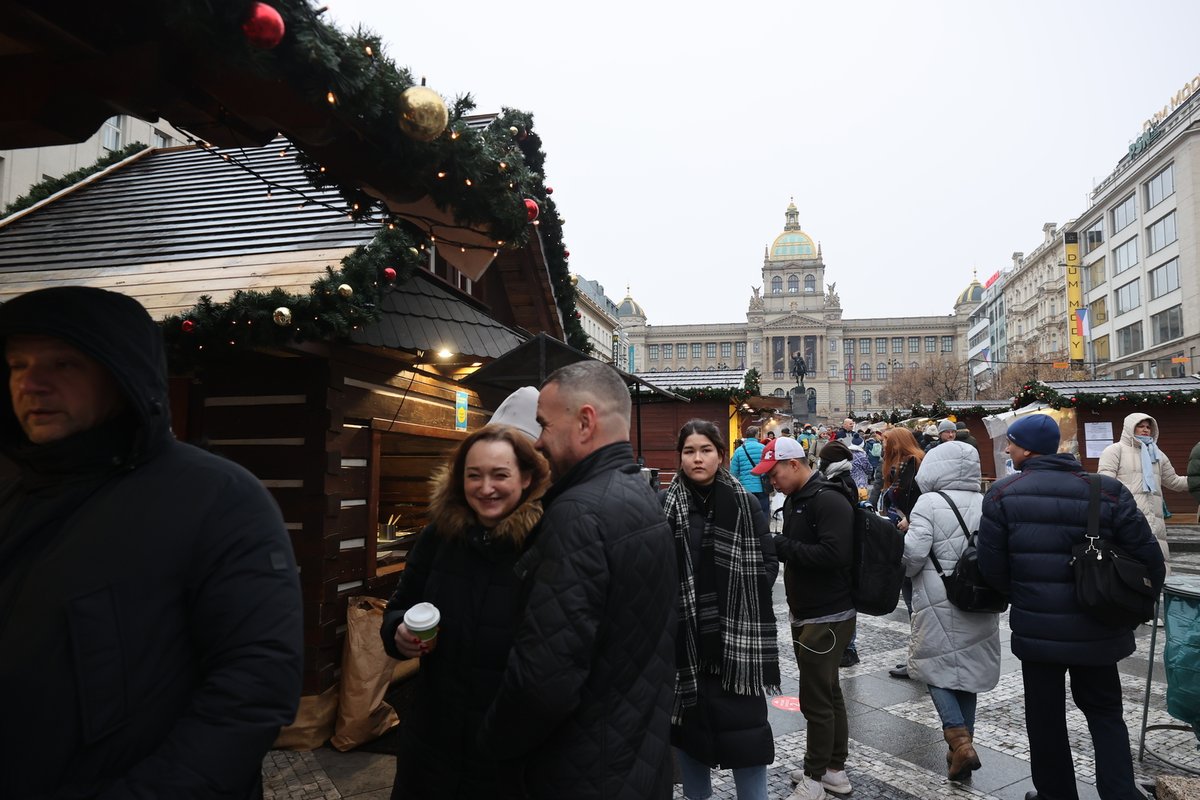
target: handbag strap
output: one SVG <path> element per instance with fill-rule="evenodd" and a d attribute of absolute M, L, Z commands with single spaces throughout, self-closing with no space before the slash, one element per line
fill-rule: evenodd
<path fill-rule="evenodd" d="M 743 452 L 744 452 L 751 464 L 752 468 L 757 466 L 757 464 L 753 458 L 749 453 L 744 444 L 740 446 Z"/>
<path fill-rule="evenodd" d="M 939 490 L 935 492 L 942 497 L 948 504 L 955 516 L 960 526 L 967 538 L 969 547 L 974 545 L 973 539 L 970 532 L 967 527 L 964 520 L 952 499 L 943 491 Z M 933 551 L 932 542 L 929 557 L 932 561 L 938 576 L 945 577 L 944 572 L 939 561 Z"/>
<path fill-rule="evenodd" d="M 1086 538 L 1089 544 L 1089 550 L 1095 549 L 1096 542 L 1102 538 L 1099 525 L 1101 483 L 1099 474 L 1089 474 L 1089 502 Z"/>

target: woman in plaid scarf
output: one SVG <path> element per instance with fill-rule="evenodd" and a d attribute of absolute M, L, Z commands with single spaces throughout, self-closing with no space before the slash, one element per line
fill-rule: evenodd
<path fill-rule="evenodd" d="M 739 799 L 767 797 L 766 768 L 774 759 L 774 746 L 764 694 L 779 692 L 780 678 L 771 592 L 779 567 L 762 508 L 723 465 L 727 450 L 719 429 L 710 422 L 692 419 L 680 430 L 677 446 L 681 464 L 670 486 L 663 492 L 664 510 L 675 535 L 680 580 L 677 678 L 671 737 L 680 763 L 686 799 L 703 800 L 711 796 L 711 768 L 732 769 Z"/>

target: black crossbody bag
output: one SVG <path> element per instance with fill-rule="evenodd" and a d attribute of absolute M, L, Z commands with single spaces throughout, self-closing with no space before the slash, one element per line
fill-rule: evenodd
<path fill-rule="evenodd" d="M 1000 613 L 1008 608 L 1008 600 L 1002 593 L 987 584 L 979 568 L 974 533 L 969 531 L 962 516 L 951 498 L 942 491 L 936 492 L 948 503 L 967 539 L 967 545 L 950 575 L 945 574 L 931 547 L 929 556 L 937 573 L 943 581 L 948 599 L 953 605 L 964 611 L 979 613 Z"/>
<path fill-rule="evenodd" d="M 1100 534 L 1099 522 L 1100 504 L 1100 476 L 1093 473 L 1090 477 L 1090 492 L 1086 541 L 1072 547 L 1071 564 L 1074 572 L 1076 601 L 1086 613 L 1104 624 L 1133 628 L 1153 617 L 1157 597 L 1147 566 L 1122 550 Z"/>

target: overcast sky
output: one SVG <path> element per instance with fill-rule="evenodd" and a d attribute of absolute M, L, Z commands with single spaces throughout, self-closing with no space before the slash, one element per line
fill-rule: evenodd
<path fill-rule="evenodd" d="M 383 36 L 390 56 L 449 99 L 469 91 L 483 112 L 509 106 L 533 112 L 547 155 L 547 183 L 554 187 L 573 271 L 600 282 L 618 303 L 629 286 L 653 325 L 744 321 L 752 285 L 760 285 L 763 250 L 782 230 L 785 207 L 794 196 L 803 229 L 823 246 L 827 282 L 836 280 L 845 318 L 946 314 L 977 268 L 980 281 L 1010 264 L 1012 251 L 1032 252 L 1043 240 L 1042 225 L 1082 215 L 1091 188 L 1109 174 L 1147 119 L 1200 71 L 1200 3 L 1024 0 L 993 2 L 795 2 L 689 3 L 613 0 L 604 3 L 459 1 L 431 3 L 331 0 L 329 15 L 343 29 L 362 23 Z"/>

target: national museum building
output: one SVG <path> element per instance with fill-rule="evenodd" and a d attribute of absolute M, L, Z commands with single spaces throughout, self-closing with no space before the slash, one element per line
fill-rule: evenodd
<path fill-rule="evenodd" d="M 784 229 L 765 253 L 762 269 L 762 287 L 753 287 L 743 323 L 654 326 L 648 323 L 646 311 L 629 295 L 619 304 L 618 313 L 631 357 L 630 370 L 642 375 L 661 372 L 756 368 L 760 373 L 762 394 L 784 397 L 797 385 L 792 373 L 797 353 L 804 358 L 807 403 L 817 417 L 836 418 L 851 413 L 861 415 L 892 409 L 878 397 L 892 371 L 943 362 L 966 364 L 968 316 L 982 297 L 982 286 L 975 280 L 954 300 L 953 313 L 943 316 L 898 317 L 873 319 L 844 319 L 835 281 L 828 283 L 821 249 L 801 227 L 795 203 L 786 208 Z"/>

